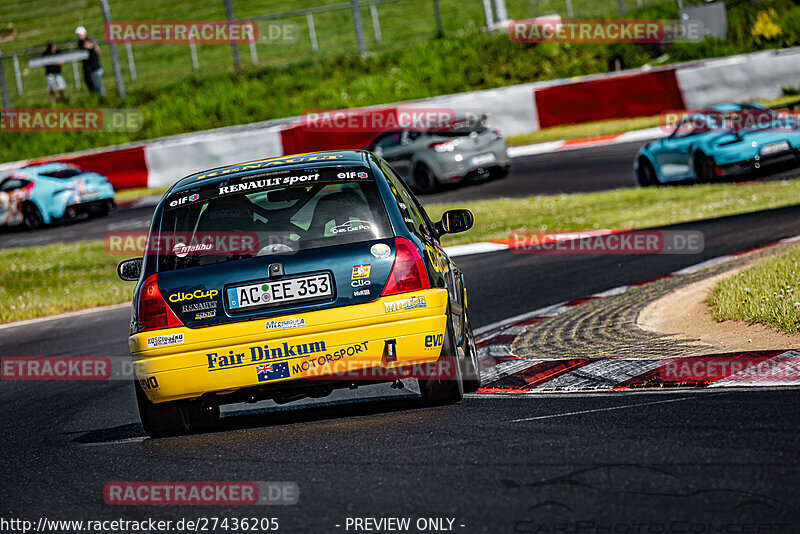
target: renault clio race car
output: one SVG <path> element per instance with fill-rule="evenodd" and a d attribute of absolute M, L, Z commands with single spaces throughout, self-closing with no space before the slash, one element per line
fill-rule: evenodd
<path fill-rule="evenodd" d="M 704 182 L 744 176 L 772 167 L 800 167 L 800 122 L 792 116 L 774 111 L 757 104 L 723 104 L 702 112 L 687 113 L 683 116 L 669 136 L 648 143 L 640 149 L 634 161 L 634 173 L 640 186 L 660 185 L 671 182 L 695 181 Z"/>
<path fill-rule="evenodd" d="M 441 235 L 468 230 L 474 221 L 469 210 L 450 210 L 435 224 L 396 173 L 381 158 L 363 150 L 315 153 L 252 162 L 214 169 L 185 177 L 171 188 L 155 209 L 144 257 L 123 261 L 117 269 L 122 280 L 136 280 L 129 344 L 132 356 L 137 398 L 142 424 L 150 436 L 164 436 L 206 429 L 217 421 L 221 404 L 270 399 L 282 403 L 305 397 L 323 397 L 340 388 L 417 377 L 423 399 L 431 404 L 456 402 L 480 385 L 476 349 L 469 320 L 463 276 L 439 244 Z"/>
<path fill-rule="evenodd" d="M 72 165 L 63 163 L 45 163 L 16 170 L 9 176 L 0 180 L 0 225 L 11 226 L 22 224 L 33 229 L 56 221 L 74 218 L 81 214 L 88 214 L 91 218 L 106 215 L 115 206 L 114 199 L 115 194 L 112 186 L 105 177 L 96 173 L 84 171 Z"/>

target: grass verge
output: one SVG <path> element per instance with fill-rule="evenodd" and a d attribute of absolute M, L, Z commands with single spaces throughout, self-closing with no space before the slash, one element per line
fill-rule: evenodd
<path fill-rule="evenodd" d="M 432 218 L 439 218 L 442 212 L 453 207 L 469 207 L 476 215 L 476 225 L 471 231 L 443 238 L 444 245 L 450 245 L 507 238 L 511 230 L 574 230 L 655 226 L 771 208 L 794 204 L 800 196 L 800 179 L 791 181 L 736 185 L 732 184 L 617 190 L 595 193 L 551 196 L 537 196 L 521 199 L 501 199 L 452 204 L 429 204 L 427 208 Z M 121 257 L 107 254 L 100 240 L 73 244 L 61 244 L 0 250 L 0 264 L 8 266 L 0 272 L 0 323 L 128 301 L 134 284 L 122 282 L 116 277 L 116 266 Z"/>
<path fill-rule="evenodd" d="M 123 202 L 127 202 L 150 196 L 158 195 L 162 196 L 169 188 L 135 188 L 115 192 L 115 201 L 118 203 Z"/>
<path fill-rule="evenodd" d="M 736 276 L 720 281 L 712 290 L 707 300 L 713 317 L 717 321 L 733 320 L 744 321 L 750 324 L 760 324 L 790 334 L 800 334 L 800 247 L 796 246 L 779 255 L 761 260 L 755 265 L 742 271 Z"/>

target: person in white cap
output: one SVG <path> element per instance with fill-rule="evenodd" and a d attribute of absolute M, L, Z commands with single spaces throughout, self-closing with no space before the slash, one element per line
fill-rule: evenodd
<path fill-rule="evenodd" d="M 82 61 L 84 77 L 89 91 L 96 93 L 104 97 L 106 92 L 102 82 L 102 78 L 103 70 L 100 65 L 99 56 L 99 47 L 95 41 L 87 35 L 86 27 L 80 26 L 74 31 L 78 37 L 78 48 L 88 50 L 89 56 Z"/>

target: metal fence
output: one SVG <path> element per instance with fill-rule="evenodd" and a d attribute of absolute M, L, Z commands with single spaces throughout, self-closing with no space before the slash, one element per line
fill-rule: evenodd
<path fill-rule="evenodd" d="M 434 38 L 474 33 L 497 25 L 508 19 L 521 19 L 557 13 L 564 18 L 583 18 L 616 16 L 630 10 L 663 3 L 667 0 L 353 0 L 315 5 L 270 14 L 266 1 L 279 8 L 288 4 L 281 0 L 208 0 L 206 10 L 182 12 L 177 8 L 162 11 L 159 0 L 118 1 L 110 0 L 110 20 L 135 20 L 164 18 L 167 12 L 172 20 L 252 20 L 259 27 L 259 37 L 255 43 L 231 46 L 222 44 L 150 44 L 127 42 L 116 47 L 121 85 L 130 88 L 147 88 L 152 90 L 181 81 L 196 73 L 224 72 L 270 65 L 283 65 L 322 57 L 365 56 L 369 53 L 415 45 Z M 28 65 L 31 60 L 40 56 L 46 41 L 52 38 L 61 51 L 75 49 L 76 40 L 68 40 L 76 26 L 83 23 L 101 44 L 101 58 L 106 86 L 111 86 L 113 78 L 111 51 L 102 38 L 104 20 L 102 9 L 93 9 L 91 13 L 82 13 L 71 20 L 66 12 L 56 15 L 61 25 L 51 24 L 52 31 L 45 36 L 0 42 L 0 84 L 5 84 L 8 100 L 3 107 L 21 107 L 40 104 L 47 99 L 43 68 Z M 40 4 L 52 4 L 43 0 L 19 0 L 22 12 L 3 13 L 13 7 L 0 5 L 0 19 L 20 20 L 22 25 L 27 17 L 43 17 L 35 8 Z M 63 65 L 69 93 L 85 91 L 78 62 Z M 90 0 L 101 6 L 107 0 Z M 303 0 L 295 0 L 291 6 L 302 4 Z"/>

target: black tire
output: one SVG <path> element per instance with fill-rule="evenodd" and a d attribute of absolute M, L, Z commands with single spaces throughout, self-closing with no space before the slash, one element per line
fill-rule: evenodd
<path fill-rule="evenodd" d="M 491 171 L 491 177 L 496 180 L 505 179 L 510 173 L 510 167 L 508 168 L 497 167 Z"/>
<path fill-rule="evenodd" d="M 414 188 L 418 193 L 425 194 L 432 193 L 438 189 L 438 181 L 436 177 L 426 164 L 418 164 L 414 170 Z"/>
<path fill-rule="evenodd" d="M 437 363 L 442 372 L 439 376 L 433 376 L 428 379 L 418 380 L 423 402 L 428 405 L 444 405 L 456 403 L 463 399 L 464 387 L 461 366 L 458 360 L 457 347 L 450 324 L 448 324 L 446 331 L 441 355 Z"/>
<path fill-rule="evenodd" d="M 30 202 L 25 202 L 22 207 L 23 217 L 23 224 L 30 229 L 36 229 L 40 228 L 44 225 L 44 221 L 40 211 L 34 203 Z"/>
<path fill-rule="evenodd" d="M 148 400 L 138 381 L 134 380 L 136 392 L 136 398 L 139 411 L 140 419 L 145 431 L 149 436 L 154 438 L 175 436 L 187 433 L 189 430 L 184 421 L 179 402 L 170 402 L 155 404 Z"/>
<path fill-rule="evenodd" d="M 644 157 L 640 157 L 637 172 L 637 181 L 641 187 L 647 187 L 656 185 L 660 185 L 660 184 L 653 166 L 648 159 Z"/>
<path fill-rule="evenodd" d="M 478 390 L 481 384 L 480 375 L 480 369 L 477 354 L 477 350 L 472 330 L 471 323 L 465 309 L 464 316 L 464 330 L 463 335 L 464 341 L 463 345 L 464 355 L 464 359 L 462 373 L 464 386 L 463 386 L 464 393 L 470 393 Z"/>
<path fill-rule="evenodd" d="M 94 206 L 88 210 L 89 218 L 97 218 L 106 216 L 110 213 L 111 205 L 107 203 L 102 203 L 104 204 Z"/>
<path fill-rule="evenodd" d="M 712 159 L 703 153 L 698 151 L 694 157 L 694 162 L 695 178 L 698 183 L 707 183 L 713 181 L 715 178 L 715 165 Z"/>
<path fill-rule="evenodd" d="M 207 404 L 195 399 L 195 401 L 187 401 L 180 404 L 181 413 L 183 420 L 184 427 L 191 433 L 206 432 L 214 429 L 218 426 L 220 415 L 219 405 L 215 404 Z"/>

